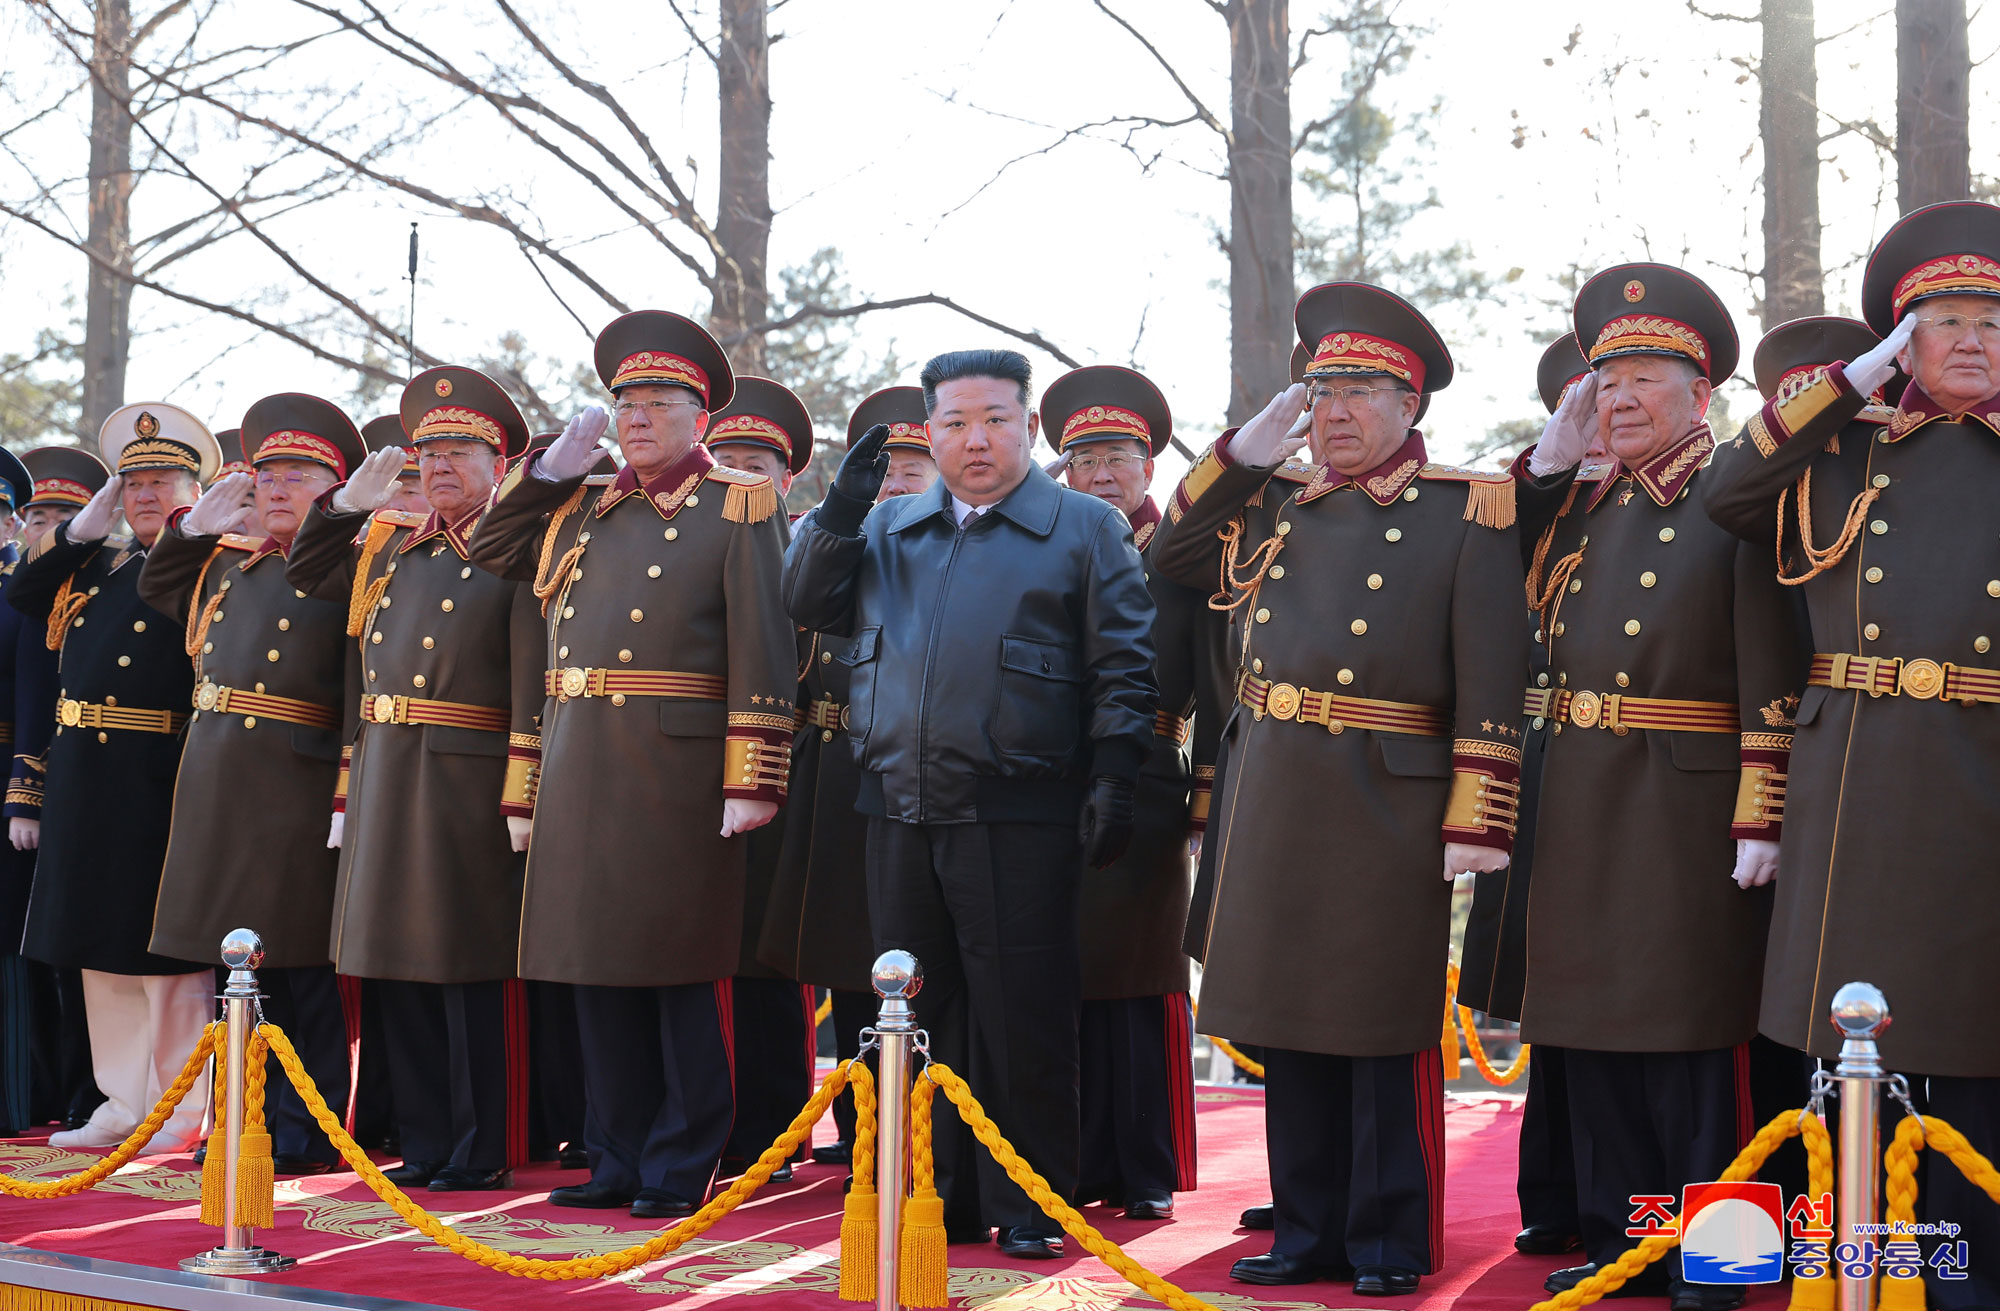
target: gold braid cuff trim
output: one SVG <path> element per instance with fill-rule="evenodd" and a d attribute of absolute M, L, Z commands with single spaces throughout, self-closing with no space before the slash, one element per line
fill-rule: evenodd
<path fill-rule="evenodd" d="M 513 748 L 522 748 L 529 749 L 539 752 L 542 748 L 542 739 L 539 735 L 515 732 L 509 732 L 509 746 Z"/>
<path fill-rule="evenodd" d="M 1791 751 L 1794 741 L 1794 734 L 1742 733 L 1740 742 L 1741 750 L 1762 750 Z"/>
<path fill-rule="evenodd" d="M 371 520 L 358 562 L 350 597 L 350 604 L 346 632 L 349 637 L 361 637 L 368 616 L 386 590 L 389 580 L 386 574 L 371 584 L 367 577 L 370 567 L 399 525 L 379 516 Z"/>
<path fill-rule="evenodd" d="M 1519 766 L 1522 761 L 1521 749 L 1507 745 L 1486 742 L 1480 739 L 1454 739 L 1453 751 L 1456 755 L 1504 761 Z"/>
<path fill-rule="evenodd" d="M 752 727 L 777 729 L 787 733 L 793 732 L 799 724 L 795 715 L 787 714 L 782 715 L 750 712 L 730 712 L 727 717 L 727 724 L 731 727 Z"/>
<path fill-rule="evenodd" d="M 502 805 L 531 813 L 537 801 L 541 768 L 539 758 L 517 757 L 508 758 L 502 794 Z"/>
<path fill-rule="evenodd" d="M 766 788 L 774 788 L 781 796 L 786 791 L 791 763 L 791 746 L 789 742 L 775 744 L 755 738 L 732 737 L 725 738 L 725 754 L 723 780 L 725 791 L 748 791 Z"/>
<path fill-rule="evenodd" d="M 1733 821 L 1737 825 L 1776 824 L 1782 822 L 1789 774 L 1763 765 L 1745 765 L 1740 772 L 1739 787 Z"/>
<path fill-rule="evenodd" d="M 1448 799 L 1443 825 L 1447 830 L 1478 831 L 1497 829 L 1513 835 L 1518 815 L 1519 786 L 1478 772 L 1454 770 L 1452 789 Z"/>

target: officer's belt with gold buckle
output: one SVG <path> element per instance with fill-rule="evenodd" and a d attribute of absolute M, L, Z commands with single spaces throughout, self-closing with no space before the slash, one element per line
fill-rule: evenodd
<path fill-rule="evenodd" d="M 1564 688 L 1527 688 L 1522 709 L 1527 716 L 1566 722 L 1580 728 L 1605 728 L 1621 736 L 1633 728 L 1669 731 L 1739 733 L 1741 725 L 1738 706 L 1734 703 L 1632 697 L 1616 693 L 1608 694 Z"/>
<path fill-rule="evenodd" d="M 849 727 L 848 716 L 850 708 L 827 697 L 813 702 L 804 710 L 802 723 L 827 731 L 844 731 Z"/>
<path fill-rule="evenodd" d="M 1155 729 L 1156 736 L 1170 739 L 1182 746 L 1188 745 L 1191 735 L 1191 726 L 1187 720 L 1163 710 L 1156 712 Z"/>
<path fill-rule="evenodd" d="M 1915 698 L 2000 703 L 2000 671 L 1929 660 L 1818 653 L 1812 657 L 1808 685 L 1865 692 L 1874 697 L 1908 695 Z"/>
<path fill-rule="evenodd" d="M 1324 726 L 1330 733 L 1339 734 L 1349 727 L 1422 736 L 1445 736 L 1450 732 L 1450 717 L 1441 709 L 1417 704 L 1343 696 L 1279 682 L 1270 682 L 1246 673 L 1240 676 L 1237 693 L 1239 701 L 1261 719 L 1266 713 L 1277 719 Z"/>
<path fill-rule="evenodd" d="M 386 694 L 363 695 L 361 702 L 361 717 L 364 723 L 430 725 L 505 732 L 510 728 L 510 711 L 452 702 Z"/>
<path fill-rule="evenodd" d="M 161 709 L 139 709 L 97 704 L 62 698 L 56 703 L 57 722 L 64 727 L 114 729 L 160 733 L 176 733 L 183 727 L 188 717 L 183 713 Z"/>
<path fill-rule="evenodd" d="M 610 696 L 651 696 L 719 700 L 727 699 L 727 680 L 723 676 L 671 671 L 621 670 L 570 667 L 545 671 L 545 691 L 560 700 Z"/>
<path fill-rule="evenodd" d="M 259 717 L 304 726 L 330 729 L 339 726 L 339 712 L 334 708 L 296 699 L 269 695 L 230 687 L 205 680 L 194 689 L 193 705 L 199 711 Z"/>

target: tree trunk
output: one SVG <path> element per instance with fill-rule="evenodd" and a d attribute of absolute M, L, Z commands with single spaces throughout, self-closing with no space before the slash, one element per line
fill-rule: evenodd
<path fill-rule="evenodd" d="M 1230 425 L 1245 422 L 1288 384 L 1295 290 L 1292 260 L 1292 183 L 1288 0 L 1227 0 L 1231 52 L 1231 136 L 1227 158 L 1232 202 L 1228 245 L 1231 322 L 1231 384 L 1227 415 Z"/>
<path fill-rule="evenodd" d="M 718 336 L 728 336 L 768 319 L 767 259 L 772 216 L 769 191 L 769 131 L 771 111 L 766 0 L 721 0 L 718 63 L 720 111 L 719 192 L 716 234 L 723 248 L 712 312 L 712 327 Z M 765 339 L 759 333 L 731 348 L 732 365 L 737 372 L 762 374 L 765 369 Z"/>
<path fill-rule="evenodd" d="M 89 149 L 87 246 L 110 267 L 91 261 L 88 272 L 86 332 L 83 356 L 83 395 L 77 435 L 87 449 L 95 450 L 103 419 L 123 403 L 130 342 L 130 282 L 113 270 L 129 271 L 132 267 L 130 198 L 132 194 L 130 92 L 130 0 L 96 0 L 92 64 L 92 113 Z"/>
<path fill-rule="evenodd" d="M 1968 84 L 1970 67 L 1965 0 L 1897 0 L 1897 124 L 1898 204 L 1904 213 L 1933 202 L 1968 198 L 1970 193 Z"/>
<path fill-rule="evenodd" d="M 1762 326 L 1766 331 L 1793 318 L 1824 314 L 1819 185 L 1819 136 L 1816 101 L 1816 63 L 1813 0 L 1764 0 L 1762 11 L 1761 118 L 1765 192 Z"/>

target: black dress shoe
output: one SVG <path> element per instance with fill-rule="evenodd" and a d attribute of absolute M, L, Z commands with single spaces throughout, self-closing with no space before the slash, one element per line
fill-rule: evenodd
<path fill-rule="evenodd" d="M 1353 1291 L 1360 1296 L 1399 1296 L 1412 1293 L 1418 1288 L 1420 1277 L 1416 1272 L 1386 1266 L 1370 1265 L 1357 1268 Z"/>
<path fill-rule="evenodd" d="M 1524 1228 L 1515 1236 L 1514 1245 L 1518 1252 L 1534 1255 L 1559 1255 L 1580 1249 L 1582 1245 L 1581 1238 L 1573 1230 L 1557 1226 L 1534 1224 Z"/>
<path fill-rule="evenodd" d="M 1274 1227 L 1274 1207 L 1269 1204 L 1248 1208 L 1242 1212 L 1239 1218 L 1239 1228 L 1256 1231 L 1271 1231 Z"/>
<path fill-rule="evenodd" d="M 402 1165 L 382 1172 L 388 1181 L 402 1188 L 421 1187 L 427 1185 L 449 1163 L 441 1161 L 405 1161 Z"/>
<path fill-rule="evenodd" d="M 511 1170 L 503 1168 L 489 1172 L 457 1167 L 445 1166 L 433 1175 L 428 1184 L 429 1191 L 447 1192 L 462 1191 L 493 1191 L 507 1188 L 511 1182 Z"/>
<path fill-rule="evenodd" d="M 272 1158 L 273 1176 L 319 1176 L 330 1172 L 333 1168 L 331 1163 L 296 1153 L 275 1153 Z"/>
<path fill-rule="evenodd" d="M 996 1238 L 997 1246 L 1002 1254 L 1018 1258 L 1033 1259 L 1059 1259 L 1065 1254 L 1062 1236 L 1023 1227 L 1000 1228 Z"/>
<path fill-rule="evenodd" d="M 1667 1296 L 1669 1290 L 1669 1276 L 1660 1263 L 1655 1263 L 1617 1289 L 1601 1295 L 1606 1299 Z M 1544 1282 L 1544 1290 L 1551 1293 L 1564 1292 L 1597 1273 L 1600 1268 L 1594 1262 L 1573 1267 L 1560 1269 L 1552 1273 Z"/>
<path fill-rule="evenodd" d="M 593 1180 L 583 1184 L 557 1188 L 551 1191 L 549 1199 L 552 1205 L 568 1207 L 594 1209 L 609 1209 L 630 1207 L 634 1201 L 634 1194 L 617 1190 Z"/>
<path fill-rule="evenodd" d="M 589 1162 L 587 1149 L 581 1146 L 570 1146 L 563 1149 L 558 1158 L 559 1169 L 589 1169 Z"/>
<path fill-rule="evenodd" d="M 1670 1303 L 1672 1311 L 1734 1311 L 1745 1304 L 1747 1290 L 1741 1285 L 1697 1285 L 1677 1278 L 1672 1280 Z"/>
<path fill-rule="evenodd" d="M 197 1147 L 192 1154 L 192 1164 L 199 1168 L 205 1164 L 207 1147 L 206 1141 L 201 1146 Z"/>
<path fill-rule="evenodd" d="M 631 1203 L 630 1214 L 635 1218 L 656 1220 L 675 1219 L 691 1215 L 699 1209 L 697 1205 L 657 1189 L 642 1189 Z"/>
<path fill-rule="evenodd" d="M 1168 1220 L 1173 1218 L 1175 1207 L 1173 1193 L 1164 1191 L 1145 1191 L 1127 1195 L 1123 1211 L 1125 1218 L 1135 1220 Z"/>
<path fill-rule="evenodd" d="M 1321 1281 L 1345 1281 L 1355 1277 L 1354 1269 L 1344 1265 L 1331 1266 L 1313 1263 L 1273 1252 L 1262 1255 L 1240 1258 L 1231 1266 L 1230 1277 L 1240 1282 L 1270 1286 L 1298 1284 Z"/>
<path fill-rule="evenodd" d="M 977 1224 L 971 1225 L 957 1225 L 947 1224 L 946 1231 L 947 1243 L 951 1245 L 984 1244 L 992 1241 L 993 1233 L 991 1226 Z"/>
<path fill-rule="evenodd" d="M 814 1149 L 811 1159 L 817 1163 L 843 1165 L 852 1165 L 852 1143 L 847 1141 L 837 1141 Z"/>

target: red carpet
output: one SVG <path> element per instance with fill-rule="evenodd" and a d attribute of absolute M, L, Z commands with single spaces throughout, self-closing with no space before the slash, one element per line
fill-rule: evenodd
<path fill-rule="evenodd" d="M 295 1271 L 261 1280 L 487 1311 L 564 1306 L 620 1311 L 719 1304 L 838 1311 L 837 1233 L 845 1168 L 805 1165 L 790 1184 L 773 1184 L 682 1251 L 621 1280 L 552 1283 L 502 1276 L 440 1250 L 412 1231 L 349 1174 L 278 1183 L 278 1226 L 258 1240 L 302 1262 Z M 1233 1259 L 1268 1250 L 1268 1236 L 1235 1228 L 1242 1208 L 1268 1200 L 1259 1089 L 1203 1087 L 1198 1098 L 1201 1190 L 1180 1197 L 1178 1220 L 1163 1224 L 1132 1223 L 1094 1206 L 1085 1213 L 1107 1236 L 1157 1273 L 1229 1311 L 1297 1311 L 1356 1306 L 1522 1311 L 1543 1297 L 1540 1280 L 1562 1260 L 1519 1256 L 1510 1247 L 1518 1223 L 1513 1187 L 1519 1101 L 1498 1096 L 1447 1103 L 1447 1267 L 1412 1297 L 1371 1302 L 1338 1283 L 1259 1289 L 1227 1279 Z M 142 1159 L 89 1193 L 56 1202 L 0 1198 L 0 1239 L 32 1247 L 164 1267 L 213 1244 L 217 1231 L 197 1224 L 199 1177 L 187 1157 Z M 458 1229 L 498 1248 L 552 1258 L 617 1250 L 650 1232 L 622 1212 L 585 1212 L 549 1206 L 547 1190 L 583 1179 L 581 1174 L 541 1164 L 517 1172 L 515 1192 L 416 1196 Z M 1055 1262 L 1010 1262 L 990 1246 L 951 1247 L 953 1305 L 987 1311 L 1073 1311 L 1156 1306 L 1071 1242 L 1069 1259 Z M 91 1156 L 22 1141 L 0 1144 L 0 1170 L 18 1177 L 52 1178 L 86 1166 Z M 1782 1290 L 1753 1293 L 1752 1306 L 1781 1306 Z M 1663 1308 L 1663 1300 L 1619 1304 Z"/>

